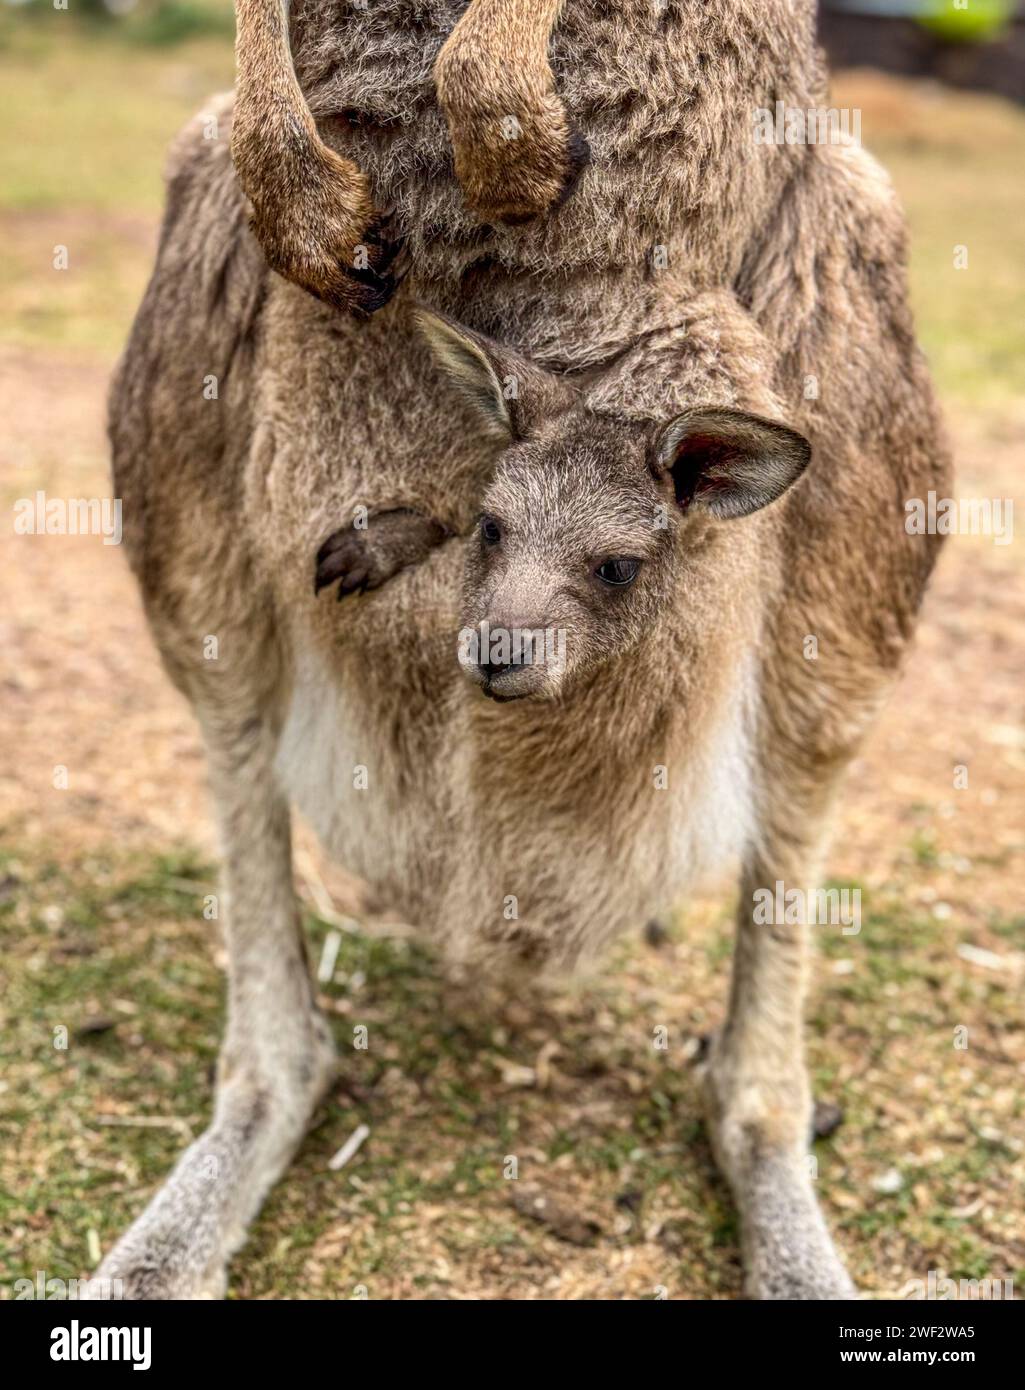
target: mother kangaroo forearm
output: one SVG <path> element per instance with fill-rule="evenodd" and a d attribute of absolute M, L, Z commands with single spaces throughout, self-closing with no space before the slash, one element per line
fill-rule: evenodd
<path fill-rule="evenodd" d="M 368 179 L 353 161 L 341 157 L 323 141 L 294 73 L 288 35 L 288 0 L 237 0 L 237 79 L 231 150 L 240 183 L 253 205 L 252 227 L 273 270 L 334 306 L 363 316 L 382 306 L 394 289 L 392 270 L 398 248 L 375 210 Z"/>
<path fill-rule="evenodd" d="M 365 316 L 383 305 L 396 287 L 399 245 L 376 210 L 368 177 L 353 160 L 340 156 L 321 137 L 295 73 L 289 42 L 289 0 L 237 0 L 237 90 L 232 151 L 241 184 L 254 206 L 253 228 L 274 270 L 332 305 Z M 573 130 L 555 89 L 546 49 L 563 0 L 473 0 L 439 54 L 435 68 L 438 97 L 447 119 L 458 178 L 469 206 L 483 221 L 524 221 L 545 211 L 566 195 L 587 158 L 587 143 Z"/>
<path fill-rule="evenodd" d="M 659 308 L 689 294 L 733 283 L 786 187 L 816 156 L 810 147 L 753 143 L 753 115 L 783 94 L 799 108 L 825 99 L 811 0 L 719 0 L 699 6 L 620 0 L 613 7 L 575 0 L 443 0 L 415 12 L 402 0 L 376 0 L 367 12 L 306 0 L 286 24 L 280 0 L 240 0 L 234 151 L 242 184 L 254 204 L 254 231 L 275 270 L 331 304 L 366 315 L 380 307 L 406 269 L 418 297 L 475 328 L 517 343 L 553 365 L 585 365 L 603 360 L 639 333 L 666 322 Z M 578 126 L 595 155 L 577 182 L 584 146 L 571 133 Z"/>

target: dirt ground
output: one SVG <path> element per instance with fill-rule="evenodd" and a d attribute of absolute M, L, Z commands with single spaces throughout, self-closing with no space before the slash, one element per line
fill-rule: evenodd
<path fill-rule="evenodd" d="M 659 939 L 626 943 L 599 977 L 527 999 L 471 993 L 406 940 L 347 936 L 324 999 L 343 1037 L 360 1021 L 380 1040 L 341 1083 L 231 1271 L 233 1297 L 349 1297 L 362 1284 L 374 1298 L 528 1298 L 737 1296 L 740 1274 L 734 1214 L 711 1165 L 689 1064 L 696 1038 L 721 1020 L 729 957 L 728 900 L 692 903 Z M 4 600 L 0 621 L 0 824 L 2 828 L 0 996 L 0 1282 L 41 1268 L 68 1278 L 92 1266 L 204 1121 L 222 1008 L 218 939 L 198 907 L 213 881 L 215 853 L 196 728 L 159 667 L 122 551 L 95 538 L 19 536 L 0 528 Z M 844 1124 L 815 1148 L 822 1201 L 859 1285 L 872 1297 L 904 1296 L 933 1269 L 958 1277 L 1025 1280 L 1025 917 L 1025 562 L 1022 544 L 956 536 L 944 548 L 909 669 L 851 774 L 828 867 L 833 881 L 862 886 L 867 916 L 860 936 L 822 939 L 809 1017 L 809 1050 L 818 1095 L 843 1107 Z M 4 402 L 3 503 L 44 488 L 52 496 L 102 496 L 108 487 L 102 409 L 110 350 L 10 340 L 0 346 Z M 960 495 L 1010 498 L 1025 518 L 1025 402 L 951 402 Z M 315 957 L 332 916 L 354 910 L 351 884 L 323 868 L 304 833 L 299 862 Z M 327 1159 L 362 1122 L 372 1134 L 342 1173 L 328 1171 Z M 125 223 L 127 240 L 152 239 L 153 219 Z M 502 1180 L 503 1157 L 521 1157 L 521 1185 Z M 670 1026 L 669 1053 L 652 1052 L 651 1029 Z M 550 1220 L 531 1217 L 532 1192 L 548 1196 Z M 57 1027 L 71 1034 L 66 1051 L 52 1045 Z M 56 766 L 68 768 L 67 789 L 54 788 Z"/>

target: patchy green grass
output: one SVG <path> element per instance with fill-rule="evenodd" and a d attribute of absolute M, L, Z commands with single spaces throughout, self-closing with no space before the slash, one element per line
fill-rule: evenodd
<path fill-rule="evenodd" d="M 518 998 L 450 983 L 430 952 L 408 941 L 346 934 L 322 1002 L 332 1018 L 344 1068 L 287 1178 L 274 1190 L 232 1272 L 232 1297 L 350 1297 L 363 1284 L 372 1296 L 652 1296 L 658 1284 L 689 1297 L 734 1296 L 740 1287 L 736 1218 L 707 1148 L 688 1042 L 714 1022 L 689 1000 L 722 998 L 726 974 L 714 915 L 677 924 L 661 948 L 628 944 L 600 980 L 574 992 Z M 209 1113 L 223 1001 L 217 925 L 202 918 L 212 868 L 182 850 L 172 855 L 60 864 L 25 853 L 0 867 L 6 1054 L 0 1105 L 0 1285 L 40 1269 L 67 1279 L 88 1269 L 90 1230 L 105 1249 L 137 1212 Z M 1020 1197 L 1023 1101 L 1012 1088 L 1014 1059 L 1022 1057 L 1022 1022 L 1011 982 L 967 980 L 949 968 L 951 926 L 871 904 L 857 937 L 822 931 L 822 959 L 809 1022 L 816 1092 L 845 1106 L 848 1119 L 833 1138 L 815 1144 L 821 1195 L 863 1288 L 891 1292 L 934 1267 L 956 1277 L 1011 1276 L 1025 1264 Z M 528 1220 L 513 1204 L 515 1184 L 534 1185 L 592 1225 L 582 1246 Z M 327 1161 L 359 1124 L 370 1125 L 370 1139 L 343 1172 L 330 1172 Z M 311 955 L 317 960 L 328 925 L 307 913 Z M 953 1020 L 968 1026 L 968 1051 L 952 1048 Z M 900 1189 L 878 1192 L 875 1180 L 896 1167 Z M 653 1047 L 653 1029 L 669 1027 L 668 1051 Z M 510 1155 L 520 1164 L 516 1184 L 503 1176 Z M 368 1049 L 353 1046 L 357 1027 L 368 1029 Z M 854 971 L 836 976 L 834 964 L 854 957 Z"/>
<path fill-rule="evenodd" d="M 164 153 L 173 135 L 213 92 L 232 86 L 234 58 L 229 39 L 193 41 L 167 48 L 152 48 L 125 41 L 115 26 L 79 24 L 53 9 L 27 23 L 24 16 L 0 15 L 0 80 L 5 92 L 5 141 L 0 173 L 0 223 L 6 252 L 0 260 L 0 291 L 7 309 L 2 339 L 24 346 L 62 346 L 112 357 L 121 347 L 146 282 L 156 243 L 156 225 L 162 205 Z M 59 247 L 67 247 L 67 270 L 54 269 Z"/>
<path fill-rule="evenodd" d="M 1025 279 L 1021 272 L 1025 251 L 1025 182 L 1008 174 L 1011 160 L 1025 156 L 1025 112 L 1010 111 L 1007 118 L 1007 137 L 1014 136 L 1013 144 L 993 144 L 982 137 L 969 158 L 953 163 L 943 149 L 882 152 L 899 188 L 912 226 L 911 287 L 919 334 L 943 396 L 968 403 L 987 404 L 1025 396 Z M 954 266 L 961 247 L 967 259 L 963 269 Z M 942 200 L 936 197 L 937 186 L 945 189 Z"/>
<path fill-rule="evenodd" d="M 1018 174 L 1025 151 L 1025 110 L 999 98 L 952 93 L 936 84 L 897 82 L 877 74 L 845 72 L 834 82 L 837 100 L 863 109 L 863 142 L 890 172 L 910 225 L 910 282 L 918 332 L 943 398 L 970 405 L 995 405 L 1025 396 L 1025 183 Z"/>
<path fill-rule="evenodd" d="M 430 953 L 407 941 L 345 935 L 324 1004 L 332 1014 L 344 1066 L 342 1082 L 325 1104 L 289 1178 L 275 1191 L 232 1281 L 238 1298 L 297 1292 L 346 1297 L 361 1282 L 383 1297 L 398 1290 L 445 1292 L 447 1259 L 499 1260 L 509 1279 L 532 1268 L 553 1240 L 512 1210 L 502 1165 L 517 1155 L 521 1180 L 543 1180 L 574 1201 L 583 1188 L 602 1240 L 624 1251 L 642 1240 L 664 1263 L 658 1282 L 671 1281 L 683 1224 L 705 1250 L 708 1293 L 736 1291 L 737 1259 L 731 1219 L 695 1120 L 692 1074 L 651 1047 L 652 1018 L 639 1017 L 622 989 L 602 988 L 567 1001 L 469 996 L 447 982 Z M 87 1267 L 90 1229 L 107 1247 L 208 1116 L 223 991 L 214 958 L 216 928 L 201 916 L 211 871 L 187 854 L 117 863 L 91 859 L 74 866 L 10 857 L 1 871 L 7 1085 L 0 1096 L 4 1196 L 0 1222 L 11 1238 L 0 1264 L 0 1284 L 41 1267 L 57 1277 L 74 1277 Z M 371 1125 L 372 1139 L 348 1169 L 332 1174 L 326 1161 L 360 1122 Z M 526 1084 L 546 1043 L 559 1049 L 546 1085 Z M 446 1223 L 416 1252 L 408 1239 L 425 1216 Z M 315 959 L 327 925 L 310 915 L 305 923 Z M 652 1296 L 640 1270 L 624 1291 Z M 369 1029 L 369 1048 L 354 1048 L 355 1028 Z M 543 1257 L 556 1275 L 559 1245 Z"/>
<path fill-rule="evenodd" d="M 233 46 L 226 39 L 195 41 L 156 50 L 122 42 L 114 29 L 84 27 L 51 10 L 51 17 L 29 25 L 7 14 L 0 25 L 0 70 L 6 95 L 4 160 L 0 188 L 0 208 L 16 210 L 83 210 L 157 216 L 161 209 L 163 152 L 174 133 L 211 92 L 231 87 L 234 76 Z"/>

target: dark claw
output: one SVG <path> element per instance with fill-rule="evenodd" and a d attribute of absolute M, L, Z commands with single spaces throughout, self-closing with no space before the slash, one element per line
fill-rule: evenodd
<path fill-rule="evenodd" d="M 379 588 L 401 570 L 419 563 L 450 534 L 444 524 L 404 507 L 372 513 L 370 517 L 371 534 L 352 526 L 340 529 L 329 536 L 317 551 L 314 584 L 315 597 L 325 588 L 338 582 L 338 601 L 350 594 Z"/>
<path fill-rule="evenodd" d="M 344 552 L 338 551 L 323 561 L 318 563 L 315 582 L 315 595 L 346 574 L 348 559 Z"/>
<path fill-rule="evenodd" d="M 385 306 L 393 296 L 401 280 L 391 275 L 380 276 L 374 269 L 369 267 L 362 269 L 350 269 L 345 272 L 348 278 L 353 285 L 350 312 L 361 318 L 366 318 Z"/>
<path fill-rule="evenodd" d="M 382 273 L 372 265 L 364 268 L 340 266 L 350 284 L 346 306 L 349 312 L 359 319 L 366 319 L 386 305 L 395 293 L 408 271 L 408 256 L 402 241 L 389 245 L 387 256 L 380 263 L 391 268 Z"/>
<path fill-rule="evenodd" d="M 346 535 L 345 531 L 340 530 L 335 532 L 328 536 L 317 552 L 316 561 L 318 566 L 341 544 L 342 538 Z"/>
<path fill-rule="evenodd" d="M 371 223 L 363 239 L 369 253 L 370 267 L 383 278 L 404 249 L 405 243 L 403 237 L 392 234 L 392 214 L 381 214 Z"/>
<path fill-rule="evenodd" d="M 385 214 L 378 214 L 367 227 L 361 241 L 368 263 L 365 267 L 357 267 L 345 261 L 338 261 L 338 271 L 344 283 L 335 282 L 321 290 L 312 285 L 307 286 L 311 292 L 334 308 L 348 313 L 360 320 L 366 320 L 389 302 L 404 278 L 408 268 L 408 258 L 403 237 L 393 234 L 393 210 Z"/>
<path fill-rule="evenodd" d="M 369 570 L 363 569 L 350 572 L 343 576 L 342 580 L 337 593 L 336 601 L 341 602 L 344 598 L 353 593 L 365 594 L 371 586 Z"/>
<path fill-rule="evenodd" d="M 339 599 L 357 590 L 363 592 L 369 586 L 369 569 L 365 545 L 365 535 L 354 528 L 347 528 L 331 534 L 322 545 L 317 553 L 314 589 L 315 596 L 335 582 L 340 581 L 338 595 Z"/>

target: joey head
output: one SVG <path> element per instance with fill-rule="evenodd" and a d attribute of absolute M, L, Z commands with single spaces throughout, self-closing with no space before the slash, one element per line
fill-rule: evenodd
<path fill-rule="evenodd" d="M 543 370 L 515 352 L 442 317 L 421 310 L 418 322 L 445 374 L 466 400 L 497 453 L 494 472 L 482 495 L 479 520 L 466 548 L 459 663 L 485 695 L 497 701 L 557 697 L 609 659 L 642 643 L 665 608 L 676 602 L 681 554 L 685 553 L 691 520 L 742 518 L 779 499 L 802 474 L 810 459 L 810 446 L 802 435 L 782 424 L 739 410 L 696 404 L 664 420 L 623 422 L 592 411 L 578 383 Z M 448 534 L 439 523 L 406 510 L 373 513 L 364 531 L 347 528 L 327 538 L 317 557 L 316 589 L 339 582 L 338 596 L 379 585 L 399 570 L 419 561 Z M 502 384 L 516 382 L 512 399 Z"/>

